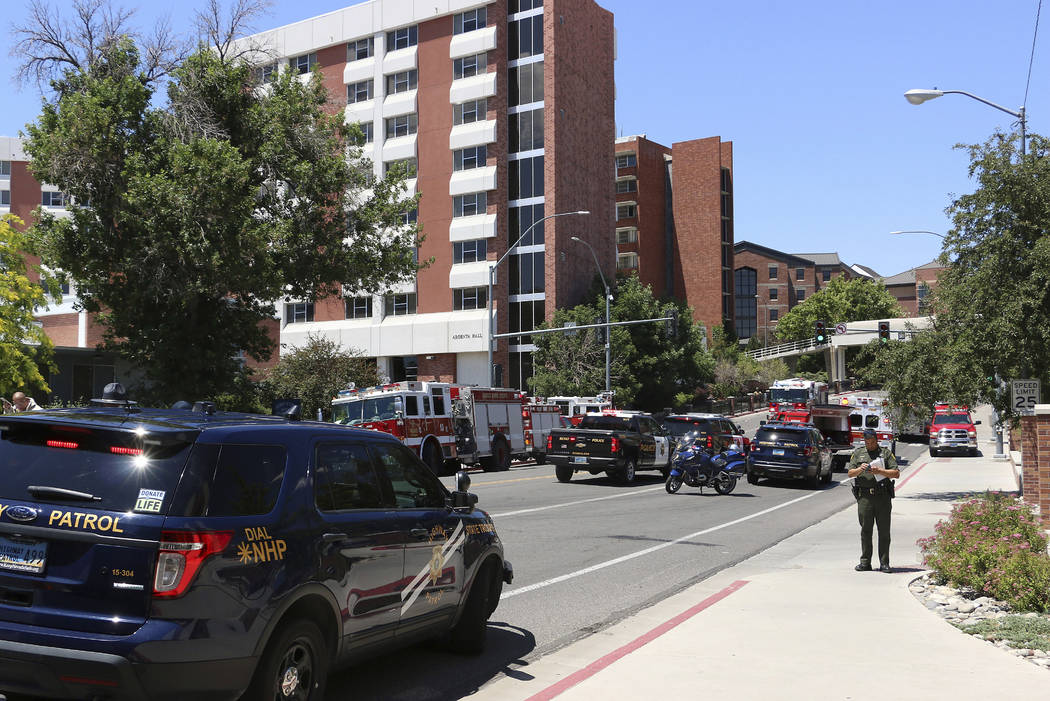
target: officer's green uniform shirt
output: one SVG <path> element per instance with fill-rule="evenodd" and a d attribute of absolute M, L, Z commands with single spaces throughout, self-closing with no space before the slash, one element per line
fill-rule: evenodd
<path fill-rule="evenodd" d="M 858 467 L 864 463 L 869 463 L 873 460 L 866 446 L 861 446 L 854 451 L 849 462 L 847 469 L 853 469 Z M 879 451 L 879 457 L 882 457 L 884 469 L 897 469 L 898 467 L 895 458 L 890 449 L 880 446 Z M 854 478 L 858 486 L 862 487 L 873 487 L 877 484 L 876 476 L 870 472 L 862 472 Z"/>

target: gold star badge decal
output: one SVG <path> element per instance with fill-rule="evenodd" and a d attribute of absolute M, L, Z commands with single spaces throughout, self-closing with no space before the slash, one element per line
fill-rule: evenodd
<path fill-rule="evenodd" d="M 242 543 L 238 545 L 237 554 L 241 562 L 246 564 L 252 561 L 253 557 L 251 547 L 246 543 Z"/>

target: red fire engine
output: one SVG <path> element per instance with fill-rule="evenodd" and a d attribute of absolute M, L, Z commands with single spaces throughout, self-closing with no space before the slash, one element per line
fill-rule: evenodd
<path fill-rule="evenodd" d="M 539 464 L 545 462 L 545 452 L 548 436 L 551 430 L 561 426 L 561 408 L 556 404 L 546 402 L 541 398 L 531 398 L 526 400 L 522 413 L 524 423 L 526 447 Z"/>
<path fill-rule="evenodd" d="M 526 441 L 525 420 L 528 415 L 524 395 L 515 389 L 474 387 L 440 382 L 413 381 L 392 383 L 368 388 L 341 390 L 332 402 L 333 421 L 390 433 L 416 452 L 437 475 L 452 473 L 462 465 L 480 464 L 486 471 L 508 469 L 513 458 L 522 459 L 532 451 Z"/>
<path fill-rule="evenodd" d="M 775 381 L 768 390 L 769 403 L 767 415 L 767 420 L 774 420 L 779 412 L 785 411 L 809 409 L 816 404 L 828 404 L 828 388 L 826 383 L 800 378 L 792 378 Z"/>

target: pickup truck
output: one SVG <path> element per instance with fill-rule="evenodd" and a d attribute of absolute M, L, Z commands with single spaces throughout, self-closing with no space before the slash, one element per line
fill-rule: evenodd
<path fill-rule="evenodd" d="M 637 412 L 607 411 L 601 414 L 586 414 L 576 428 L 552 428 L 547 440 L 546 460 L 554 465 L 558 481 L 569 482 L 576 471 L 586 471 L 593 475 L 603 473 L 624 484 L 633 483 L 637 470 L 659 470 L 665 477 L 669 472 L 673 445 L 668 433 L 650 415 Z"/>
<path fill-rule="evenodd" d="M 977 456 L 979 452 L 976 434 L 976 428 L 981 422 L 972 420 L 969 407 L 960 405 L 937 404 L 935 408 L 929 435 L 929 453 L 931 457 L 936 457 L 946 452 L 952 451 L 963 452 L 971 456 Z"/>

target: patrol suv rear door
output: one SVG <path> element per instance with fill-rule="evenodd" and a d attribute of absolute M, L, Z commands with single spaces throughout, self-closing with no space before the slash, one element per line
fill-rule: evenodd
<path fill-rule="evenodd" d="M 0 621 L 94 633 L 126 635 L 137 629 L 149 616 L 158 548 L 165 512 L 181 476 L 196 432 L 164 430 L 157 434 L 129 417 L 117 417 L 110 429 L 101 421 L 77 421 L 41 415 L 0 418 Z"/>

